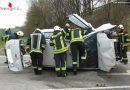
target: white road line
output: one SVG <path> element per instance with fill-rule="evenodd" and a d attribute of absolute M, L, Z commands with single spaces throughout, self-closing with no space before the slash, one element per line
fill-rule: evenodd
<path fill-rule="evenodd" d="M 4 67 L 9 67 L 7 66 L 0 66 L 1 68 Z"/>
<path fill-rule="evenodd" d="M 1 57 L 0 55 L 0 59 L 2 57 L 6 57 L 2 55 Z"/>
<path fill-rule="evenodd" d="M 106 89 L 104 90 L 108 89 L 106 90 L 111 89 L 126 89 L 130 88 L 130 86 L 112 86 L 108 87 L 98 87 L 84 88 L 70 88 L 56 89 L 34 89 L 37 90 L 103 90 Z"/>
<path fill-rule="evenodd" d="M 126 70 L 126 73 L 104 73 L 99 75 L 116 75 L 114 76 L 119 75 L 130 75 L 130 70 Z"/>

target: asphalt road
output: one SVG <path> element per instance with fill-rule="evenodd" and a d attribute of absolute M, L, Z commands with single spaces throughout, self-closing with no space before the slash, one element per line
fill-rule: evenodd
<path fill-rule="evenodd" d="M 4 65 L 5 58 L 4 56 L 0 56 L 0 90 L 37 90 L 56 89 L 67 89 L 74 90 L 72 89 L 79 90 L 107 90 L 105 89 L 114 90 L 130 90 L 130 63 L 127 64 L 129 65 L 124 65 L 121 63 L 117 63 L 117 65 L 108 73 L 98 70 L 94 71 L 90 70 L 83 71 L 79 71 L 78 75 L 75 76 L 73 75 L 71 69 L 68 73 L 68 76 L 66 77 L 56 77 L 55 72 L 52 70 L 45 70 L 43 71 L 43 75 L 37 76 L 33 74 L 33 70 L 32 68 L 28 68 L 21 72 L 16 73 L 9 70 L 7 65 L 5 63 Z M 129 59 L 130 61 L 130 53 L 128 53 Z"/>

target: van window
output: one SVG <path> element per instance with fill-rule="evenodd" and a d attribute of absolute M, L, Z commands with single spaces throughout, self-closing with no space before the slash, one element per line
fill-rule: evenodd
<path fill-rule="evenodd" d="M 45 36 L 45 39 L 50 39 L 53 34 L 53 32 L 44 32 Z"/>

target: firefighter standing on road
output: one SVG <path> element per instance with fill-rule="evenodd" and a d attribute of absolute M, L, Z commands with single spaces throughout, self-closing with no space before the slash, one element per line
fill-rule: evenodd
<path fill-rule="evenodd" d="M 6 53 L 6 49 L 5 46 L 7 41 L 14 38 L 14 33 L 10 31 L 12 30 L 9 28 L 10 29 L 5 29 L 5 32 L 3 34 L 2 38 L 1 38 L 3 42 L 4 40 L 4 48 L 5 54 L 7 57 Z M 7 64 L 8 62 L 7 58 L 6 56 L 6 61 L 3 63 Z"/>
<path fill-rule="evenodd" d="M 76 75 L 77 73 L 77 63 L 78 57 L 77 59 L 78 53 L 78 51 L 81 55 L 80 59 L 82 60 L 82 61 L 86 59 L 85 48 L 83 41 L 83 37 L 84 33 L 81 29 L 77 27 L 78 28 L 72 29 L 71 28 L 68 32 L 67 29 L 64 29 L 67 34 L 65 35 L 68 35 L 68 39 L 70 40 L 70 46 L 72 57 L 72 59 L 73 63 L 72 61 L 73 67 L 73 74 Z M 67 22 L 65 26 L 69 28 L 70 28 L 70 26 Z"/>
<path fill-rule="evenodd" d="M 29 45 L 28 49 L 27 47 L 27 51 L 30 51 L 30 55 L 32 60 L 32 64 L 34 69 L 34 73 L 37 75 L 41 75 L 42 74 L 42 70 L 43 58 L 43 52 L 45 48 L 46 43 L 44 35 L 41 33 L 40 29 L 37 28 L 30 36 L 30 37 L 27 42 L 27 45 Z"/>
<path fill-rule="evenodd" d="M 67 46 L 65 42 L 65 38 L 64 40 L 65 35 L 63 31 L 60 30 L 62 29 L 58 26 L 55 26 L 54 28 L 54 32 L 50 40 L 50 46 L 54 46 L 54 52 L 55 66 L 55 70 L 57 74 L 58 77 L 62 76 L 60 77 L 65 77 L 66 75 L 66 56 L 67 58 L 66 54 L 67 56 L 66 51 L 68 50 Z"/>
<path fill-rule="evenodd" d="M 130 41 L 129 36 L 127 30 L 125 30 L 123 25 L 119 25 L 118 28 L 119 29 L 118 32 L 118 47 L 119 53 L 121 57 L 121 62 L 125 64 L 129 63 L 128 62 L 127 53 L 128 48 L 128 44 Z"/>

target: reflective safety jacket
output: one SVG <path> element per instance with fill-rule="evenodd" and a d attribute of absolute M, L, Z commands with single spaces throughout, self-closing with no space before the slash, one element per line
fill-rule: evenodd
<path fill-rule="evenodd" d="M 5 42 L 11 39 L 16 39 L 14 37 L 14 33 L 10 32 L 6 32 L 8 31 L 4 32 L 2 38 L 1 37 L 2 41 L 4 41 Z"/>
<path fill-rule="evenodd" d="M 66 35 L 61 31 L 54 31 L 54 33 L 50 39 L 50 46 L 54 46 L 54 50 L 53 48 L 54 52 L 54 54 L 61 53 L 67 51 L 68 49 L 67 45 L 66 45 L 64 37 Z"/>
<path fill-rule="evenodd" d="M 69 35 L 70 39 L 70 43 L 77 42 L 78 41 L 83 42 L 83 31 L 79 28 L 74 29 L 70 30 Z"/>
<path fill-rule="evenodd" d="M 9 39 L 10 41 L 10 36 L 9 35 L 6 35 L 2 36 L 2 41 L 7 42 Z"/>
<path fill-rule="evenodd" d="M 45 48 L 46 43 L 44 35 L 40 33 L 35 33 L 31 34 L 27 42 L 27 44 L 30 49 L 30 53 L 35 52 L 39 53 L 43 53 L 43 51 Z"/>
<path fill-rule="evenodd" d="M 128 33 L 125 31 L 122 32 L 118 34 L 118 40 L 120 44 L 121 42 L 122 46 L 127 46 L 127 42 L 128 44 L 130 41 L 130 39 Z"/>

